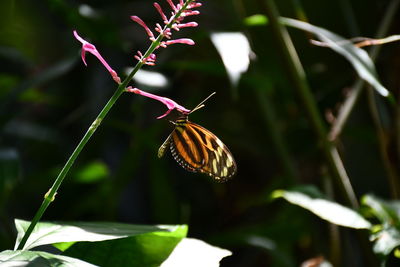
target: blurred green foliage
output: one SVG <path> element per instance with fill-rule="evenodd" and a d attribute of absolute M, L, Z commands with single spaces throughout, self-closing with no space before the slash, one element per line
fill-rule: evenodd
<path fill-rule="evenodd" d="M 297 266 L 306 260 L 321 255 L 328 259 L 332 257 L 332 232 L 327 224 L 304 210 L 281 201 L 270 202 L 270 192 L 300 184 L 312 184 L 327 192 L 326 169 L 317 139 L 283 63 L 270 28 L 261 18 L 250 16 L 263 13 L 263 1 L 221 0 L 203 1 L 198 28 L 181 30 L 177 35 L 195 40 L 196 46 L 177 45 L 157 51 L 157 66 L 145 70 L 154 70 L 168 77 L 169 85 L 164 89 L 145 88 L 154 93 L 168 97 L 188 108 L 193 107 L 213 91 L 218 93 L 206 103 L 206 108 L 191 115 L 190 119 L 212 131 L 228 145 L 238 163 L 238 175 L 228 182 L 220 185 L 204 175 L 185 172 L 168 153 L 163 159 L 157 159 L 157 150 L 173 128 L 167 120 L 156 120 L 166 109 L 160 103 L 132 94 L 123 95 L 86 147 L 61 187 L 55 200 L 44 216 L 44 220 L 85 221 L 109 221 L 139 224 L 189 224 L 189 235 L 232 251 L 234 255 L 222 260 L 222 266 Z M 145 49 L 149 43 L 142 28 L 130 21 L 129 15 L 138 15 L 150 25 L 159 22 L 159 16 L 148 0 L 91 1 L 56 0 L 38 1 L 2 0 L 0 7 L 0 250 L 12 249 L 16 235 L 13 223 L 14 218 L 31 220 L 60 169 L 95 117 L 117 87 L 95 57 L 87 56 L 88 68 L 80 60 L 80 45 L 72 36 L 74 28 L 85 38 L 93 42 L 112 67 L 122 73 L 124 69 L 135 64 L 134 55 L 136 51 Z M 377 95 L 374 101 L 382 127 L 388 159 L 381 155 L 380 132 L 376 128 L 366 93 L 362 93 L 336 144 L 358 198 L 367 193 L 372 193 L 384 199 L 392 198 L 386 165 L 389 160 L 399 173 L 399 109 Z M 385 16 L 386 9 L 394 0 L 286 1 L 275 1 L 282 16 L 307 20 L 312 24 L 329 30 L 347 38 L 362 36 L 374 37 Z M 289 29 L 313 93 L 314 99 L 327 127 L 331 126 L 330 114 L 335 116 L 357 78 L 357 74 L 346 60 L 329 49 L 310 45 L 311 34 L 294 29 Z M 239 31 L 245 33 L 255 54 L 248 71 L 244 73 L 236 89 L 231 86 L 223 64 L 210 39 L 210 32 Z M 375 65 L 381 81 L 398 100 L 398 43 L 384 45 Z M 366 266 L 367 259 L 354 231 L 342 230 L 340 236 L 342 261 L 339 266 Z M 386 35 L 397 34 L 399 17 L 394 16 Z M 342 202 L 334 188 L 330 196 Z"/>

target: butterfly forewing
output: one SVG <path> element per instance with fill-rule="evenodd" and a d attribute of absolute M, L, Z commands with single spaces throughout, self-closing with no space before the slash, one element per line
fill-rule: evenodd
<path fill-rule="evenodd" d="M 205 173 L 219 181 L 223 181 L 228 179 L 236 173 L 236 164 L 231 153 L 227 147 L 223 144 L 221 140 L 208 130 L 201 126 L 189 121 L 185 118 L 180 118 L 175 123 L 176 126 L 169 139 L 171 152 L 176 161 L 184 168 L 189 171 Z"/>

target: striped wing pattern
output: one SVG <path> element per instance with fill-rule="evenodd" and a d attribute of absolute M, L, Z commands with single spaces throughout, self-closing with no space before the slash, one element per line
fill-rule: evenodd
<path fill-rule="evenodd" d="M 175 125 L 176 125 L 175 129 L 160 148 L 159 152 L 159 156 L 163 154 L 168 143 L 169 143 L 171 152 L 175 160 L 185 169 L 192 172 L 199 172 L 204 173 L 212 177 L 217 181 L 225 181 L 232 177 L 236 172 L 237 167 L 234 159 L 228 148 L 223 144 L 221 140 L 208 130 L 201 126 L 186 120 L 178 120 Z"/>

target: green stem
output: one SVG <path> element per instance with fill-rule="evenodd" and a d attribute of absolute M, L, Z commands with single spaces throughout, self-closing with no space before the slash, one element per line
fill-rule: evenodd
<path fill-rule="evenodd" d="M 295 181 L 299 179 L 292 159 L 286 144 L 282 136 L 276 126 L 277 125 L 275 116 L 274 112 L 274 108 L 273 101 L 270 100 L 271 96 L 266 93 L 265 90 L 256 90 L 256 97 L 258 101 L 261 111 L 261 115 L 263 116 L 266 125 L 268 129 L 268 133 L 275 148 L 276 153 L 280 160 L 286 173 L 288 179 L 286 184 L 292 185 Z"/>
<path fill-rule="evenodd" d="M 265 12 L 269 19 L 272 30 L 280 48 L 283 59 L 288 69 L 290 78 L 298 91 L 314 130 L 319 139 L 321 148 L 325 156 L 333 178 L 342 194 L 342 196 L 348 204 L 354 208 L 358 208 L 358 202 L 336 147 L 332 143 L 327 140 L 327 131 L 319 112 L 316 104 L 306 79 L 306 75 L 294 46 L 286 29 L 281 24 L 279 20 L 279 14 L 273 0 L 265 0 Z"/>
<path fill-rule="evenodd" d="M 298 181 L 298 175 L 296 171 L 295 165 L 292 159 L 287 146 L 282 136 L 276 126 L 277 124 L 276 117 L 274 111 L 275 109 L 271 100 L 271 96 L 269 93 L 271 88 L 263 88 L 260 90 L 254 90 L 255 96 L 258 101 L 259 107 L 265 121 L 265 124 L 268 129 L 268 133 L 271 139 L 272 144 L 273 144 L 278 157 L 282 165 L 288 179 L 286 184 L 292 185 L 296 179 Z M 235 1 L 237 12 L 239 15 L 242 21 L 246 16 L 244 0 L 237 0 Z M 246 33 L 251 43 L 252 41 L 252 33 L 248 31 Z"/>
<path fill-rule="evenodd" d="M 55 198 L 56 193 L 74 162 L 101 123 L 112 107 L 125 90 L 128 84 L 137 72 L 145 63 L 141 60 L 135 66 L 131 72 L 118 87 L 117 89 L 91 125 L 65 164 L 49 191 L 45 195 L 44 199 L 39 209 L 36 213 L 18 246 L 17 250 L 21 250 L 24 248 L 27 241 L 33 230 L 50 204 Z M 143 56 L 143 58 L 146 58 L 154 52 L 160 44 L 164 37 L 164 36 L 161 32 L 158 37 L 153 41 Z M 180 17 L 182 13 L 193 0 L 187 0 L 183 6 L 163 29 L 164 32 L 167 28 L 171 28 L 176 19 Z"/>
<path fill-rule="evenodd" d="M 287 31 L 279 22 L 279 15 L 273 0 L 264 0 L 265 6 L 265 12 L 269 19 L 272 29 L 280 47 L 283 58 L 289 71 L 289 75 L 292 80 L 294 85 L 298 91 L 314 130 L 320 142 L 320 145 L 326 159 L 333 182 L 335 182 L 341 194 L 347 204 L 354 208 L 358 208 L 358 202 L 338 152 L 334 144 L 327 139 L 327 130 L 320 115 L 308 84 L 306 80 L 306 76 L 299 59 L 293 44 Z M 373 255 L 372 250 L 364 233 L 359 234 L 360 243 L 368 258 L 367 262 L 369 266 L 377 266 L 376 261 Z"/>

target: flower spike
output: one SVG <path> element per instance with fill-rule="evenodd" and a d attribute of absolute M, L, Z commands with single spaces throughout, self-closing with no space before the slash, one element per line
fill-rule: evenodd
<path fill-rule="evenodd" d="M 168 45 L 178 43 L 190 45 L 194 45 L 195 44 L 193 40 L 186 38 L 171 40 L 172 36 L 172 32 L 171 29 L 178 31 L 183 28 L 192 27 L 196 27 L 199 25 L 195 22 L 188 22 L 184 23 L 183 21 L 186 17 L 196 15 L 197 15 L 201 12 L 192 9 L 199 8 L 202 4 L 195 1 L 197 0 L 179 0 L 180 3 L 174 4 L 173 0 L 166 0 L 166 1 L 172 10 L 170 18 L 168 18 L 162 8 L 157 2 L 153 3 L 153 4 L 160 16 L 165 26 L 163 27 L 157 22 L 155 26 L 155 31 L 159 33 L 159 37 L 155 38 L 153 33 L 147 25 L 139 17 L 135 16 L 131 16 L 131 19 L 136 22 L 143 27 L 146 31 L 149 37 L 150 41 L 154 42 L 158 41 L 156 48 L 157 49 L 161 47 L 166 48 Z M 151 58 L 149 57 L 143 59 L 142 53 L 138 54 L 134 57 L 144 64 L 151 65 L 155 65 L 155 56 Z M 167 41 L 162 41 L 162 38 L 170 39 Z"/>
<path fill-rule="evenodd" d="M 88 52 L 92 54 L 99 59 L 99 60 L 104 66 L 112 76 L 113 80 L 119 84 L 121 83 L 121 79 L 120 78 L 117 74 L 109 65 L 101 55 L 98 51 L 94 45 L 88 42 L 78 35 L 77 31 L 75 30 L 74 29 L 73 33 L 75 37 L 78 41 L 82 43 L 82 49 L 81 56 L 83 63 L 84 63 L 86 67 L 87 65 L 85 58 L 86 52 Z"/>

